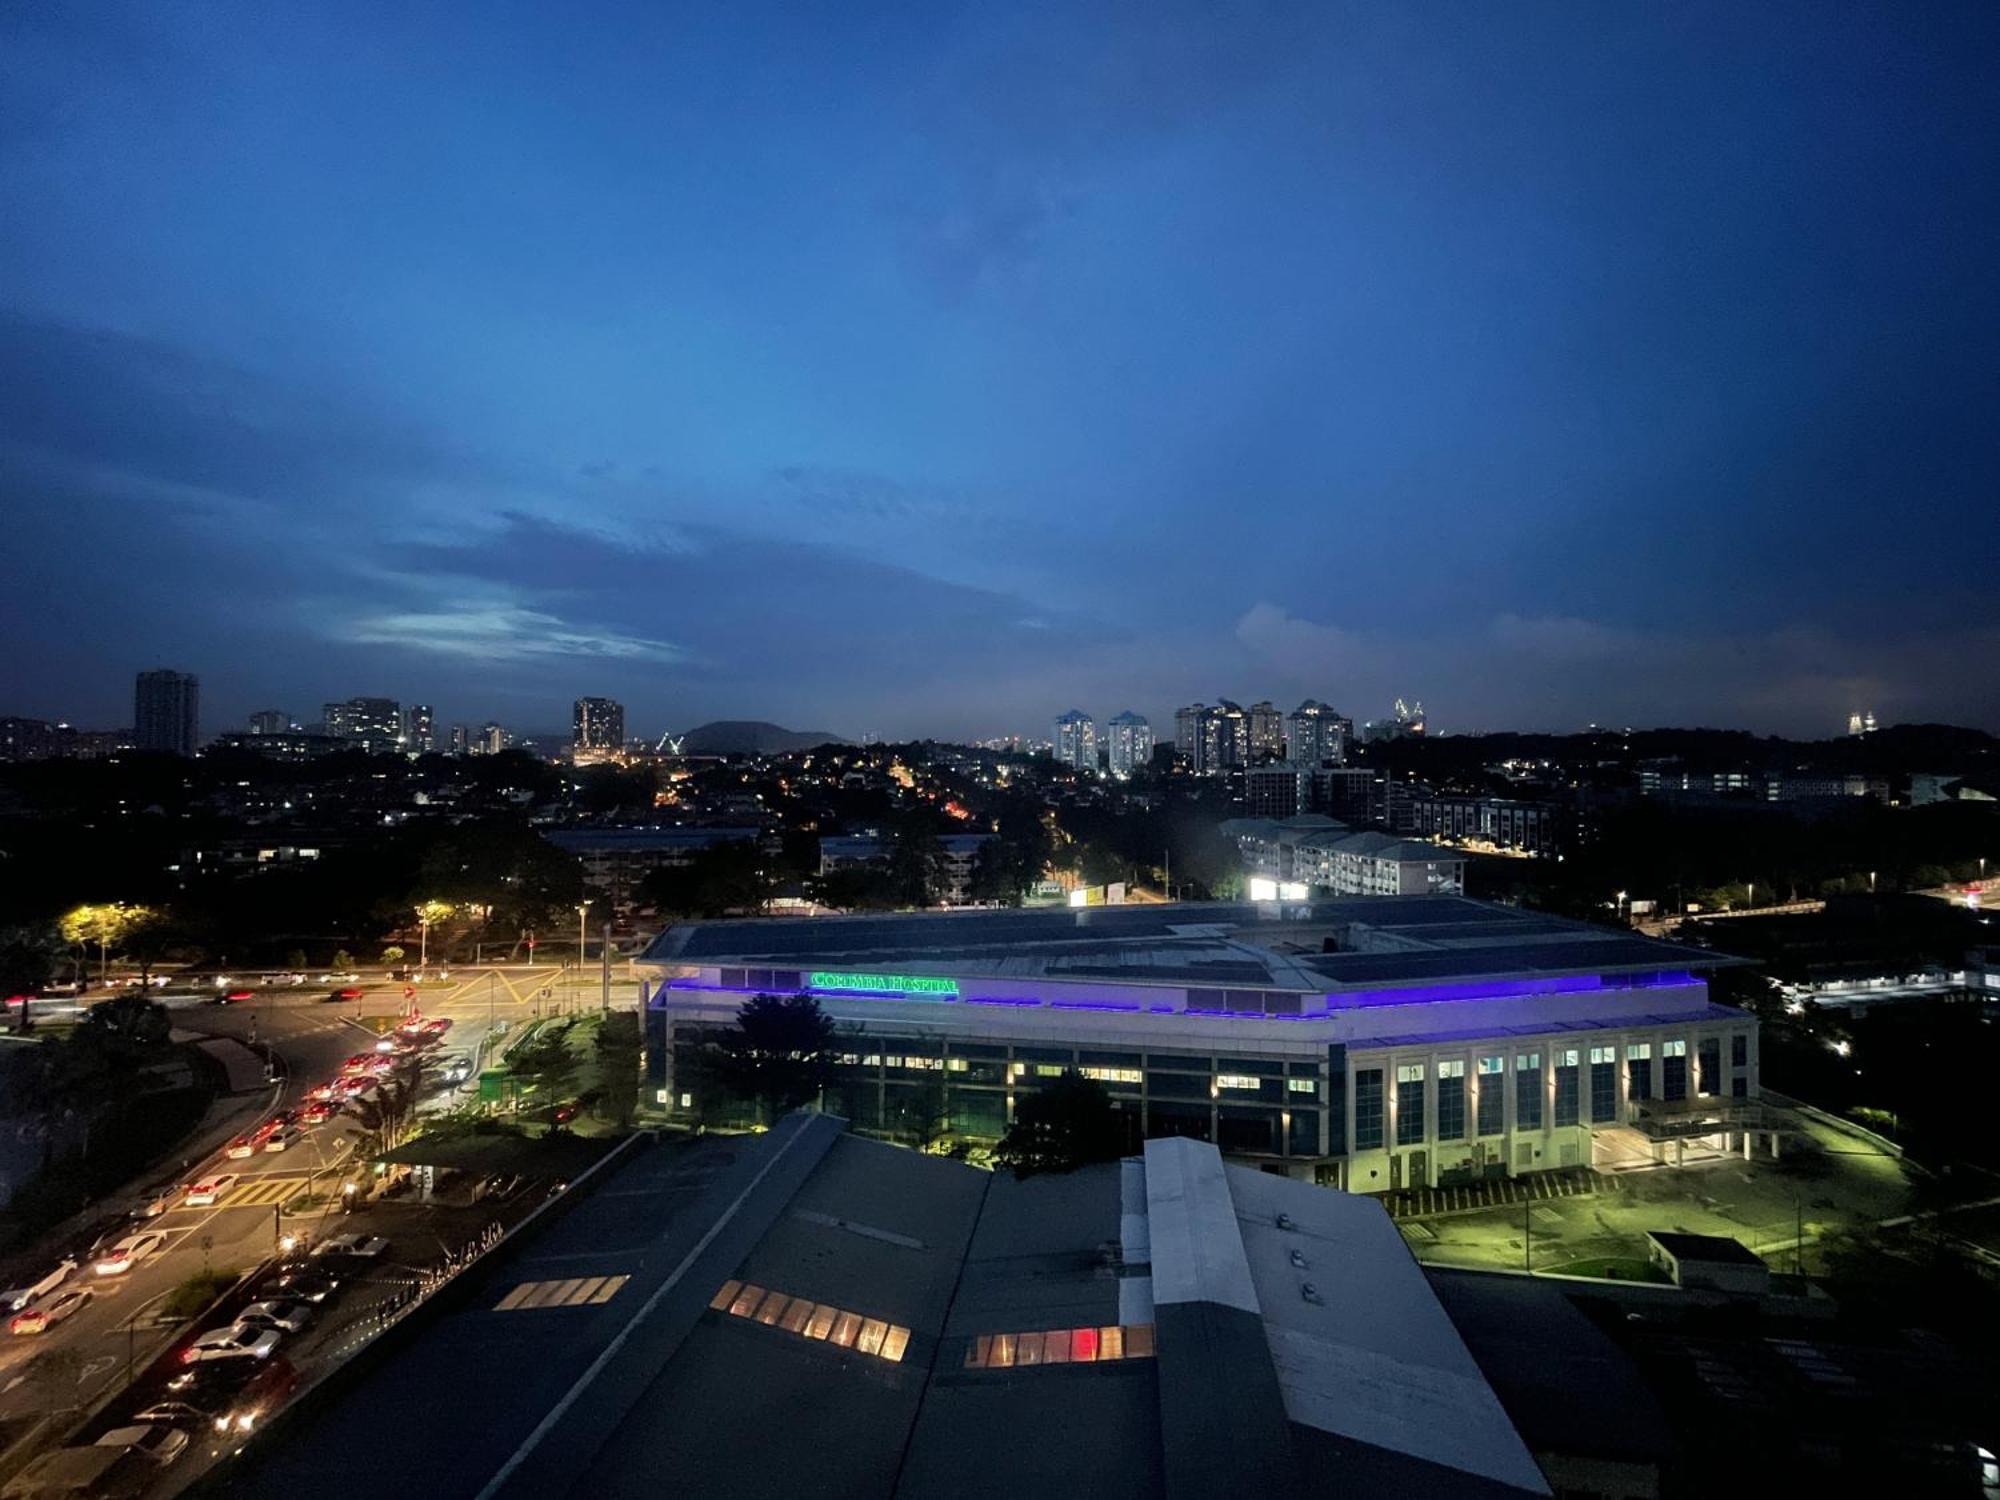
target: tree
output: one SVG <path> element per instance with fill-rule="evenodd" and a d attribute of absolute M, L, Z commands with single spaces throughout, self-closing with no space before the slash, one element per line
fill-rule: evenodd
<path fill-rule="evenodd" d="M 889 885 L 897 905 L 908 907 L 924 907 L 933 904 L 938 897 L 944 878 L 944 849 L 936 833 L 926 821 L 913 817 L 899 829 L 888 862 Z"/>
<path fill-rule="evenodd" d="M 525 1085 L 531 1085 L 544 1105 L 550 1109 L 550 1124 L 554 1126 L 553 1110 L 567 1100 L 579 1062 L 564 1036 L 553 1029 L 546 1029 L 540 1035 L 509 1053 L 507 1061 L 509 1071 Z"/>
<path fill-rule="evenodd" d="M 335 949 L 330 961 L 331 967 L 336 971 L 349 970 L 353 965 L 354 961 L 351 954 L 344 948 Z"/>
<path fill-rule="evenodd" d="M 402 946 L 393 944 L 383 948 L 381 957 L 384 964 L 393 965 L 401 963 L 406 956 L 406 951 Z"/>
<path fill-rule="evenodd" d="M 75 1036 L 103 1040 L 122 1050 L 143 1051 L 168 1045 L 172 1022 L 165 1007 L 140 994 L 118 996 L 91 1006 L 78 1023 Z"/>
<path fill-rule="evenodd" d="M 601 1094 L 599 1111 L 621 1128 L 630 1124 L 637 1107 L 641 1054 L 639 1017 L 631 1011 L 618 1011 L 605 1016 L 598 1030 L 595 1046 Z"/>
<path fill-rule="evenodd" d="M 696 1064 L 719 1086 L 740 1099 L 757 1103 L 760 1112 L 783 1113 L 813 1100 L 831 1077 L 837 1039 L 837 1028 L 810 994 L 787 996 L 757 995 L 740 1007 L 735 1026 L 718 1036 Z"/>
<path fill-rule="evenodd" d="M 1068 1068 L 1058 1078 L 1034 1092 L 1020 1096 L 1014 1121 L 994 1154 L 997 1164 L 1011 1167 L 1020 1178 L 1046 1172 L 1063 1173 L 1091 1163 L 1115 1160 L 1126 1152 L 1124 1127 L 1102 1084 Z"/>
<path fill-rule="evenodd" d="M 643 878 L 638 888 L 639 898 L 661 912 L 684 917 L 716 918 L 747 911 L 759 912 L 771 893 L 771 881 L 763 855 L 754 839 L 731 839 L 718 842 L 696 852 L 682 865 L 657 867 Z"/>
<path fill-rule="evenodd" d="M 100 980 L 105 979 L 110 949 L 130 943 L 146 928 L 158 922 L 160 913 L 152 907 L 118 902 L 78 906 L 63 916 L 59 925 L 64 940 L 80 947 L 94 944 L 99 948 Z"/>
<path fill-rule="evenodd" d="M 304 950 L 297 948 L 293 948 L 286 954 L 284 962 L 287 968 L 296 971 L 305 970 L 309 962 Z"/>
<path fill-rule="evenodd" d="M 46 987 L 55 973 L 61 949 L 61 940 L 55 928 L 47 924 L 22 924 L 0 928 L 0 995 L 24 997 L 18 1020 L 19 1029 L 26 1032 L 32 1024 L 28 997 L 36 995 Z"/>

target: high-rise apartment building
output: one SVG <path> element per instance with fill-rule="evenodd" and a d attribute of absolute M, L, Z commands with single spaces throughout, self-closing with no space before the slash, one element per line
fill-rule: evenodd
<path fill-rule="evenodd" d="M 1152 760 L 1153 735 L 1149 720 L 1135 712 L 1127 711 L 1114 716 L 1108 723 L 1108 762 L 1111 773 L 1120 779 L 1129 776 L 1133 771 L 1146 768 Z"/>
<path fill-rule="evenodd" d="M 403 746 L 408 752 L 418 754 L 428 753 L 434 746 L 434 718 L 432 705 L 427 704 L 411 704 L 402 710 L 401 735 Z"/>
<path fill-rule="evenodd" d="M 1198 773 L 1204 770 L 1203 749 L 1206 737 L 1206 722 L 1211 710 L 1204 704 L 1198 702 L 1178 709 L 1175 716 L 1175 750 L 1177 758 Z"/>
<path fill-rule="evenodd" d="M 623 747 L 625 738 L 623 705 L 609 698 L 585 697 L 575 700 L 573 714 L 573 748 L 578 751 L 601 752 L 615 752 Z"/>
<path fill-rule="evenodd" d="M 134 742 L 138 749 L 192 757 L 198 740 L 199 708 L 198 677 L 166 668 L 138 673 L 135 683 Z"/>
<path fill-rule="evenodd" d="M 507 748 L 507 737 L 505 731 L 498 723 L 490 721 L 480 727 L 473 738 L 469 752 L 476 754 L 497 754 Z"/>
<path fill-rule="evenodd" d="M 1055 720 L 1055 758 L 1079 769 L 1096 770 L 1098 765 L 1098 740 L 1096 722 L 1084 711 L 1073 709 Z"/>
<path fill-rule="evenodd" d="M 364 741 L 390 748 L 400 741 L 404 729 L 400 704 L 395 700 L 385 698 L 358 697 L 323 705 L 324 732 L 332 737 Z"/>
<path fill-rule="evenodd" d="M 1344 764 L 1352 724 L 1329 705 L 1317 700 L 1307 699 L 1286 719 L 1286 760 L 1294 764 L 1309 767 Z"/>
<path fill-rule="evenodd" d="M 1207 726 L 1207 736 L 1210 742 L 1209 770 L 1223 770 L 1247 765 L 1250 760 L 1249 715 L 1240 705 L 1225 699 L 1219 701 L 1212 713 Z"/>
<path fill-rule="evenodd" d="M 281 710 L 263 710 L 252 713 L 248 718 L 249 732 L 255 736 L 286 734 L 294 727 L 289 714 Z"/>
<path fill-rule="evenodd" d="M 461 723 L 450 726 L 448 742 L 448 753 L 454 756 L 461 756 L 471 753 L 472 745 L 472 732 L 469 726 Z"/>
<path fill-rule="evenodd" d="M 1252 705 L 1246 712 L 1248 753 L 1245 763 L 1252 764 L 1281 758 L 1284 752 L 1283 715 L 1267 700 Z"/>

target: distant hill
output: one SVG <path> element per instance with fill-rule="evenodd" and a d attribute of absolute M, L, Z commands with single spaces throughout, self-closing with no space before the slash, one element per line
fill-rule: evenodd
<path fill-rule="evenodd" d="M 791 731 L 771 722 L 724 720 L 708 722 L 687 732 L 682 743 L 683 754 L 770 753 L 809 749 L 828 743 L 846 744 L 841 737 L 825 731 Z"/>

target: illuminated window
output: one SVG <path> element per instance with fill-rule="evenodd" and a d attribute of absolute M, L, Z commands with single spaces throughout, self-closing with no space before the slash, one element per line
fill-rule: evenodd
<path fill-rule="evenodd" d="M 1316 1094 L 1318 1086 L 1317 1080 L 1308 1078 L 1292 1078 L 1287 1080 L 1287 1090 L 1292 1093 L 1311 1095 Z"/>
<path fill-rule="evenodd" d="M 1142 1082 L 1143 1074 L 1139 1069 L 1087 1066 L 1079 1069 L 1083 1076 L 1105 1083 L 1136 1084 Z"/>
<path fill-rule="evenodd" d="M 906 1327 L 779 1292 L 732 1280 L 723 1284 L 709 1303 L 710 1308 L 810 1339 L 824 1341 L 890 1362 L 901 1362 L 908 1348 L 910 1330 Z"/>
<path fill-rule="evenodd" d="M 1219 1088 L 1236 1090 L 1253 1091 L 1261 1090 L 1263 1080 L 1256 1075 L 1226 1074 L 1216 1074 L 1216 1083 Z"/>
<path fill-rule="evenodd" d="M 1110 1325 L 976 1336 L 967 1342 L 964 1365 L 967 1369 L 1013 1368 L 1052 1364 L 1093 1363 L 1154 1357 L 1154 1331 L 1151 1325 Z"/>

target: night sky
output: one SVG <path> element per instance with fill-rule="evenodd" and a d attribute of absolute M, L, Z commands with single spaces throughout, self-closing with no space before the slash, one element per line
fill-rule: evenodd
<path fill-rule="evenodd" d="M 93 4 L 0 7 L 0 511 L 5 512 L 0 711 L 125 725 L 135 669 L 168 664 L 202 675 L 205 732 L 359 693 L 434 702 L 440 719 L 558 727 L 578 693 L 623 698 L 635 734 L 727 716 L 884 737 L 1039 732 L 1064 708 L 1169 716 L 1185 700 L 1323 697 L 1360 720 L 1417 695 L 1440 730 L 1695 722 L 1824 736 L 1854 711 L 2000 727 L 2000 5 L 1809 4 L 911 5 Z"/>

